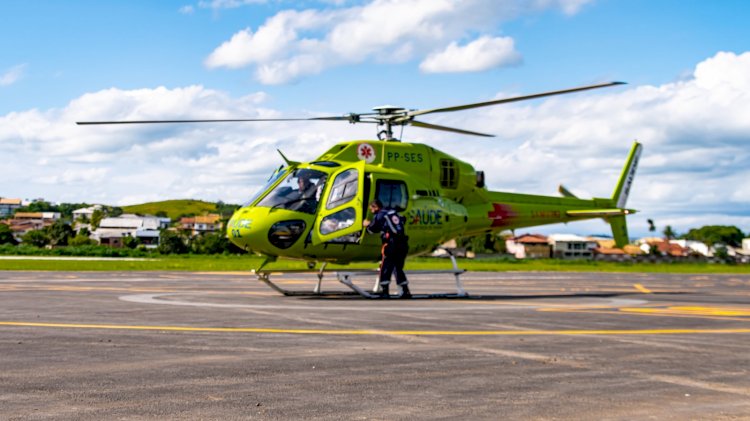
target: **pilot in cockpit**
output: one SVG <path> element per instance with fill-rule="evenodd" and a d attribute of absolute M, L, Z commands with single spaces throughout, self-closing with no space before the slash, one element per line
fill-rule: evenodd
<path fill-rule="evenodd" d="M 314 212 L 317 207 L 318 198 L 317 197 L 317 188 L 315 184 L 311 182 L 309 175 L 301 173 L 298 178 L 298 203 L 294 207 L 298 210 L 309 213 Z"/>

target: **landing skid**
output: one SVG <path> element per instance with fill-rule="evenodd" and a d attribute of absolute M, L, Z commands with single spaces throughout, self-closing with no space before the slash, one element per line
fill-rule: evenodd
<path fill-rule="evenodd" d="M 255 272 L 259 280 L 274 290 L 285 296 L 310 297 L 343 296 L 354 296 L 358 293 L 351 291 L 322 291 L 321 287 L 323 275 L 325 273 L 323 270 L 314 272 L 318 274 L 318 281 L 313 291 L 308 291 L 292 290 L 286 289 L 270 280 L 271 272 Z M 310 273 L 314 271 L 297 270 L 299 271 L 282 271 L 285 273 Z"/>
<path fill-rule="evenodd" d="M 381 297 L 378 291 L 369 292 L 353 283 L 352 277 L 359 274 L 371 274 L 371 272 L 337 272 L 337 277 L 340 282 L 350 288 L 362 297 L 369 299 L 386 299 L 385 297 Z M 411 299 L 445 298 L 468 298 L 470 295 L 461 288 L 455 293 L 413 294 Z M 458 280 L 460 274 L 466 271 L 459 269 L 458 272 L 452 270 L 416 271 L 410 271 L 409 274 L 454 274 Z M 399 295 L 392 295 L 387 298 L 399 298 Z"/>
<path fill-rule="evenodd" d="M 339 271 L 335 272 L 337 279 L 353 291 L 323 291 L 321 287 L 325 271 L 325 262 L 318 271 L 308 270 L 295 270 L 283 271 L 283 273 L 316 273 L 318 278 L 316 285 L 312 291 L 287 290 L 270 280 L 271 271 L 262 271 L 261 268 L 268 262 L 264 262 L 255 273 L 259 280 L 274 290 L 285 296 L 310 297 L 352 296 L 357 295 L 369 299 L 380 299 L 380 288 L 377 271 Z M 458 268 L 455 256 L 449 254 L 454 268 L 446 270 L 433 270 L 409 271 L 408 274 L 451 274 L 455 276 L 456 288 L 456 293 L 413 294 L 411 298 L 466 298 L 470 296 L 464 289 L 460 277 L 466 271 Z M 352 279 L 355 276 L 371 276 L 376 278 L 375 284 L 371 292 L 364 289 L 355 284 Z"/>

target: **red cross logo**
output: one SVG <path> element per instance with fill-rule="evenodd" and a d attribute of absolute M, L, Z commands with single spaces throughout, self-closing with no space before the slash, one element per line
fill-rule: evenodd
<path fill-rule="evenodd" d="M 366 145 L 364 145 L 360 150 L 360 154 L 366 159 L 370 157 L 372 155 L 372 151 L 371 148 Z"/>
<path fill-rule="evenodd" d="M 493 209 L 488 213 L 488 217 L 491 221 L 491 227 L 500 227 L 510 225 L 510 220 L 514 218 L 516 215 L 509 206 L 496 203 L 492 203 Z"/>
<path fill-rule="evenodd" d="M 373 147 L 368 144 L 364 143 L 359 145 L 357 152 L 358 158 L 367 162 L 368 163 L 372 163 L 375 159 L 375 151 Z"/>

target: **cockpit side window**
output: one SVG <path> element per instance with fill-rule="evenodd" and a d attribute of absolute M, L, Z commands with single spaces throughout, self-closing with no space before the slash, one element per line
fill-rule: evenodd
<path fill-rule="evenodd" d="M 285 180 L 280 183 L 269 192 L 256 206 L 278 208 L 313 214 L 316 212 L 320 198 L 322 192 L 328 175 L 323 172 L 311 169 L 297 169 L 287 176 Z"/>
<path fill-rule="evenodd" d="M 358 171 L 355 169 L 349 169 L 337 175 L 333 183 L 326 205 L 326 209 L 330 210 L 335 208 L 352 200 L 357 195 L 358 189 Z"/>

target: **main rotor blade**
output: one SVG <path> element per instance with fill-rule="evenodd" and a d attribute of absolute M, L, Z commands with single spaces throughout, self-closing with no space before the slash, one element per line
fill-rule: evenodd
<path fill-rule="evenodd" d="M 413 120 L 409 123 L 414 126 L 429 129 L 431 129 L 452 132 L 463 134 L 479 136 L 486 137 L 495 137 L 494 135 L 475 132 L 454 128 L 416 121 Z"/>
<path fill-rule="evenodd" d="M 432 113 L 457 111 L 500 104 L 519 101 L 528 100 L 544 97 L 570 93 L 619 85 L 626 84 L 625 82 L 611 82 L 602 84 L 591 85 L 568 89 L 541 93 L 529 95 L 514 97 L 497 100 L 447 107 L 424 110 L 420 110 L 412 111 L 407 114 L 410 116 L 417 116 Z"/>
<path fill-rule="evenodd" d="M 213 119 L 191 120 L 141 120 L 119 121 L 91 121 L 75 122 L 79 125 L 104 125 L 127 124 L 152 124 L 175 123 L 214 123 L 237 122 L 263 122 L 286 121 L 312 121 L 316 120 L 345 121 L 350 121 L 350 116 L 331 116 L 329 117 L 299 118 L 257 119 Z"/>

